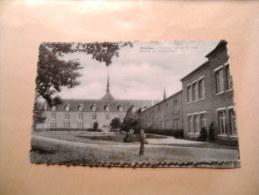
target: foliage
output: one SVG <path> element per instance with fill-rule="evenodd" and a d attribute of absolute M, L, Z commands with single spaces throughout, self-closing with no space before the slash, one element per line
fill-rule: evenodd
<path fill-rule="evenodd" d="M 83 52 L 89 55 L 92 55 L 92 58 L 100 62 L 104 62 L 107 67 L 112 63 L 112 57 L 119 57 L 119 52 L 120 48 L 127 46 L 132 46 L 131 42 L 116 42 L 112 43 L 108 42 L 104 42 L 100 43 L 96 42 L 94 43 L 42 43 L 39 48 L 39 57 L 37 74 L 36 83 L 36 98 L 41 97 L 46 100 L 49 106 L 52 106 L 57 104 L 62 103 L 60 97 L 54 95 L 62 91 L 62 87 L 72 88 L 80 84 L 76 79 L 82 75 L 78 71 L 82 68 L 79 62 L 75 60 L 66 61 L 62 58 L 67 54 L 75 52 Z"/>
<path fill-rule="evenodd" d="M 205 127 L 203 127 L 200 132 L 200 134 L 198 138 L 198 141 L 206 141 L 207 139 L 207 131 Z"/>
<path fill-rule="evenodd" d="M 141 117 L 140 112 L 134 112 L 132 111 L 132 107 L 131 107 L 128 109 L 122 124 L 122 130 L 127 132 L 131 129 L 133 129 L 135 133 L 139 133 L 141 128 Z"/>
<path fill-rule="evenodd" d="M 145 129 L 145 133 L 155 134 L 168 136 L 172 136 L 176 138 L 183 138 L 184 136 L 184 134 L 183 129 L 176 129 L 178 130 L 170 129 Z"/>
<path fill-rule="evenodd" d="M 116 117 L 112 119 L 111 124 L 110 124 L 112 129 L 117 129 L 121 128 L 121 124 L 122 126 L 120 119 L 117 117 Z"/>
<path fill-rule="evenodd" d="M 212 122 L 209 127 L 209 141 L 213 141 L 211 142 L 215 141 L 215 126 L 214 122 Z"/>
<path fill-rule="evenodd" d="M 42 103 L 41 103 L 36 99 L 34 104 L 33 115 L 33 120 L 34 130 L 36 125 L 37 124 L 45 122 L 46 118 L 46 116 L 44 116 L 44 112 Z"/>
<path fill-rule="evenodd" d="M 95 123 L 94 121 L 93 127 L 93 131 L 97 131 L 98 129 L 98 127 L 99 125 L 97 121 Z"/>

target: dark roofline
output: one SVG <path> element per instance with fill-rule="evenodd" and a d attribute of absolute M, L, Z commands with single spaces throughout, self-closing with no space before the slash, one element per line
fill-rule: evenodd
<path fill-rule="evenodd" d="M 181 79 L 180 80 L 182 81 L 189 77 L 200 70 L 208 65 L 209 63 L 208 62 L 210 61 L 207 61 L 205 62 L 201 65 L 192 71 Z"/>
<path fill-rule="evenodd" d="M 227 43 L 227 41 L 223 40 L 221 40 L 215 48 L 205 56 L 205 57 L 209 58 L 213 56 L 215 54 L 220 50 L 225 47 L 226 47 Z"/>
<path fill-rule="evenodd" d="M 162 100 L 158 102 L 152 106 L 149 107 L 143 111 L 144 113 L 147 109 L 148 110 L 154 107 L 155 106 L 156 106 L 162 103 L 171 98 L 180 93 L 182 93 L 182 90 L 181 90 L 177 92 L 168 97 L 164 100 Z"/>

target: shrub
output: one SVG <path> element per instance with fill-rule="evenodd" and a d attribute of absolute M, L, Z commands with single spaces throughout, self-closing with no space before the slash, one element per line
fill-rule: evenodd
<path fill-rule="evenodd" d="M 207 131 L 205 127 L 203 127 L 200 132 L 200 134 L 198 138 L 198 141 L 206 141 L 207 139 Z"/>
<path fill-rule="evenodd" d="M 95 123 L 94 121 L 93 127 L 93 131 L 98 131 L 98 125 L 99 125 L 97 121 Z"/>
<path fill-rule="evenodd" d="M 116 118 L 113 118 L 110 125 L 111 125 L 111 129 L 114 130 L 115 129 L 116 130 L 121 128 L 121 122 L 119 118 L 118 117 L 114 117 Z"/>
<path fill-rule="evenodd" d="M 212 122 L 209 127 L 209 141 L 213 142 L 214 140 L 215 142 L 215 127 L 214 122 Z"/>

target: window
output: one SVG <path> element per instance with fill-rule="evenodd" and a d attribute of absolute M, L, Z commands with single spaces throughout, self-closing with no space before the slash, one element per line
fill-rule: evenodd
<path fill-rule="evenodd" d="M 85 124 L 82 123 L 77 123 L 77 128 L 79 129 L 83 129 L 83 125 Z"/>
<path fill-rule="evenodd" d="M 192 115 L 188 115 L 188 132 L 191 133 L 192 131 Z"/>
<path fill-rule="evenodd" d="M 83 111 L 83 105 L 80 105 L 78 108 L 79 111 Z"/>
<path fill-rule="evenodd" d="M 196 101 L 197 99 L 197 83 L 193 83 L 192 88 L 192 101 Z"/>
<path fill-rule="evenodd" d="M 230 110 L 229 108 L 229 113 L 230 127 L 230 134 L 233 135 L 237 135 L 236 128 L 236 119 L 235 112 L 233 108 L 231 108 Z"/>
<path fill-rule="evenodd" d="M 54 122 L 50 123 L 50 128 L 56 128 L 56 124 L 57 123 Z"/>
<path fill-rule="evenodd" d="M 197 133 L 198 131 L 198 116 L 199 115 L 195 114 L 193 120 L 193 133 Z"/>
<path fill-rule="evenodd" d="M 232 79 L 230 73 L 229 65 L 228 64 L 225 68 L 226 72 L 226 90 L 228 90 L 232 89 Z"/>
<path fill-rule="evenodd" d="M 217 94 L 223 92 L 224 90 L 224 80 L 223 69 L 219 69 L 221 70 L 217 70 L 215 73 L 216 81 L 216 92 Z"/>
<path fill-rule="evenodd" d="M 110 120 L 110 117 L 108 113 L 106 116 L 106 120 Z"/>
<path fill-rule="evenodd" d="M 123 112 L 123 107 L 121 106 L 119 106 L 119 111 L 122 112 Z"/>
<path fill-rule="evenodd" d="M 69 114 L 65 114 L 65 119 L 70 119 L 70 115 Z"/>
<path fill-rule="evenodd" d="M 175 130 L 178 129 L 179 125 L 179 119 L 174 119 L 174 128 Z"/>
<path fill-rule="evenodd" d="M 68 122 L 64 123 L 64 128 L 70 128 L 70 124 L 71 123 Z"/>
<path fill-rule="evenodd" d="M 158 106 L 158 112 L 162 111 L 161 110 L 161 108 L 159 104 Z"/>
<path fill-rule="evenodd" d="M 54 112 L 56 110 L 56 106 L 53 106 L 52 109 Z"/>
<path fill-rule="evenodd" d="M 83 114 L 80 113 L 79 116 L 79 120 L 82 120 L 83 118 Z"/>
<path fill-rule="evenodd" d="M 67 104 L 65 107 L 65 111 L 69 111 L 69 106 Z"/>
<path fill-rule="evenodd" d="M 168 115 L 169 111 L 169 108 L 168 101 L 165 105 L 165 115 Z"/>
<path fill-rule="evenodd" d="M 93 114 L 92 116 L 92 120 L 96 120 L 97 116 L 96 118 L 96 114 Z"/>
<path fill-rule="evenodd" d="M 174 101 L 174 109 L 177 110 L 178 100 L 176 98 Z"/>
<path fill-rule="evenodd" d="M 187 103 L 190 103 L 191 101 L 191 86 L 187 86 Z"/>
<path fill-rule="evenodd" d="M 56 119 L 56 113 L 52 113 L 52 119 Z"/>
<path fill-rule="evenodd" d="M 205 98 L 205 92 L 204 83 L 204 79 L 200 79 L 198 82 L 198 95 L 199 97 L 197 98 L 201 99 Z"/>
<path fill-rule="evenodd" d="M 221 110 L 219 111 L 218 112 L 218 122 L 219 130 L 219 134 L 224 135 L 228 134 L 227 133 L 226 128 L 226 112 L 225 110 Z"/>
<path fill-rule="evenodd" d="M 206 122 L 205 115 L 206 114 L 202 113 L 200 115 L 200 126 L 201 128 L 205 128 L 206 126 Z"/>
<path fill-rule="evenodd" d="M 169 122 L 166 118 L 165 123 L 164 129 L 165 128 L 166 130 L 169 126 Z"/>
<path fill-rule="evenodd" d="M 91 107 L 91 111 L 95 112 L 96 110 L 96 106 L 94 105 L 92 106 Z"/>
<path fill-rule="evenodd" d="M 110 108 L 108 104 L 106 107 L 105 105 L 105 111 L 108 112 L 110 111 Z"/>

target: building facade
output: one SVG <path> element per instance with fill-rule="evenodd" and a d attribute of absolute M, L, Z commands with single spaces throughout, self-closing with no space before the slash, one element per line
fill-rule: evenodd
<path fill-rule="evenodd" d="M 170 129 L 174 130 L 181 129 L 183 128 L 182 119 L 182 91 L 180 91 L 176 93 L 167 98 L 164 98 L 164 100 L 160 102 L 159 102 L 153 106 L 146 109 L 142 111 L 141 115 L 142 119 L 142 127 L 145 129 Z"/>
<path fill-rule="evenodd" d="M 133 111 L 140 109 L 147 108 L 153 105 L 157 101 L 149 100 L 116 100 L 110 92 L 109 76 L 108 79 L 106 93 L 103 98 L 94 100 L 81 99 L 62 99 L 62 104 L 56 106 L 50 107 L 48 105 L 44 104 L 44 114 L 46 118 L 45 122 L 36 125 L 36 130 L 54 130 L 63 129 L 84 130 L 93 128 L 94 123 L 98 121 L 98 128 L 104 131 L 110 131 L 110 123 L 113 118 L 120 118 L 122 122 L 129 107 Z"/>
<path fill-rule="evenodd" d="M 179 92 L 162 101 L 142 112 L 142 119 L 144 128 L 173 129 L 178 129 L 174 127 L 175 122 L 174 113 L 178 111 L 179 115 L 177 115 L 179 121 L 181 121 L 177 127 L 182 128 L 184 132 L 184 137 L 188 139 L 196 139 L 199 137 L 201 129 L 204 127 L 209 135 L 211 133 L 210 129 L 214 129 L 215 139 L 220 142 L 232 142 L 236 143 L 237 141 L 236 119 L 233 98 L 233 93 L 232 80 L 230 70 L 229 57 L 227 53 L 227 41 L 220 41 L 218 45 L 208 54 L 206 56 L 208 60 L 185 76 L 181 79 L 182 85 L 182 91 Z M 175 108 L 174 101 L 175 97 L 179 103 L 178 109 Z"/>

